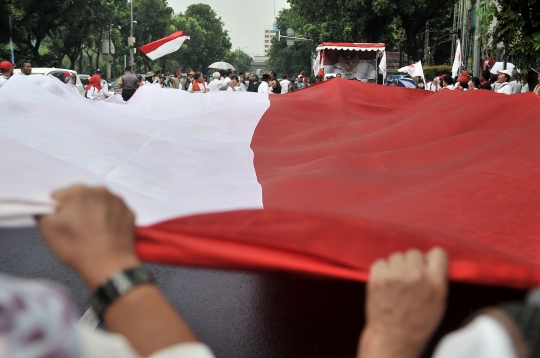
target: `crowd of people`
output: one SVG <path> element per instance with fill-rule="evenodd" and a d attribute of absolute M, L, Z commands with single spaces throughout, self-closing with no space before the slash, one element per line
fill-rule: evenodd
<path fill-rule="evenodd" d="M 261 76 L 247 72 L 241 72 L 237 75 L 231 70 L 223 70 L 214 72 L 208 82 L 203 73 L 191 71 L 185 74 L 178 70 L 174 73 L 159 71 L 146 73 L 145 77 L 133 74 L 132 69 L 129 65 L 118 82 L 122 97 L 124 101 L 128 101 L 139 87 L 145 85 L 152 85 L 164 88 L 178 89 L 194 93 L 204 93 L 218 91 L 251 92 L 273 94 L 283 94 L 310 87 L 322 83 L 324 79 L 321 75 L 316 75 L 313 79 L 301 72 L 297 75 L 284 75 L 279 80 L 276 71 L 267 71 Z M 487 70 L 483 70 L 478 78 L 471 73 L 464 72 L 459 76 L 453 77 L 445 74 L 435 77 L 426 76 L 426 81 L 416 80 L 416 88 L 435 92 L 445 90 L 488 90 L 498 93 L 509 94 L 525 93 L 530 91 L 527 76 L 520 77 L 518 71 L 501 70 L 494 74 Z M 90 78 L 84 92 L 86 97 L 91 100 L 102 100 L 120 93 L 120 92 L 110 91 L 108 82 L 102 78 L 103 73 L 100 69 L 96 69 Z M 0 87 L 12 76 L 15 66 L 8 61 L 1 61 L 0 66 Z M 64 82 L 74 92 L 78 91 L 76 87 L 76 74 L 68 71 L 64 75 Z M 31 75 L 32 69 L 30 61 L 24 60 L 20 62 L 20 75 Z M 374 79 L 362 79 L 352 78 L 351 80 L 374 83 Z M 341 78 L 341 73 L 327 77 L 326 80 Z M 392 80 L 386 84 L 390 86 L 398 86 L 398 80 Z M 540 84 L 533 89 L 536 94 L 540 95 Z M 531 69 L 538 74 L 538 78 L 540 83 L 540 68 Z"/>
<path fill-rule="evenodd" d="M 418 81 L 416 88 L 423 89 L 434 92 L 438 92 L 442 90 L 459 90 L 463 91 L 474 90 L 487 90 L 508 95 L 530 92 L 527 76 L 520 77 L 518 71 L 502 70 L 497 71 L 497 74 L 493 74 L 488 70 L 483 70 L 479 77 L 474 77 L 472 73 L 462 72 L 460 76 L 454 78 L 449 75 L 443 75 L 435 77 L 426 76 L 426 83 Z M 540 96 L 540 85 L 537 85 L 532 91 Z M 530 69 L 538 74 L 538 80 L 540 84 L 540 68 Z M 390 81 L 390 86 L 397 86 L 397 81 Z"/>

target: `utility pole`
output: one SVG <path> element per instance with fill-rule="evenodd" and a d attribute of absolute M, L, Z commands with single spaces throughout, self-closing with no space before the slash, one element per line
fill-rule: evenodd
<path fill-rule="evenodd" d="M 480 0 L 476 0 L 475 10 L 475 29 L 474 33 L 473 54 L 473 76 L 479 77 L 480 73 L 480 66 L 481 54 L 480 56 L 481 51 L 480 46 L 479 33 L 480 21 L 477 15 L 480 7 Z"/>
<path fill-rule="evenodd" d="M 133 48 L 135 40 L 133 36 L 133 0 L 131 0 L 131 13 L 130 32 L 130 37 L 128 40 L 128 44 L 130 48 L 130 58 L 129 65 L 133 67 L 134 48 Z"/>
<path fill-rule="evenodd" d="M 429 53 L 429 20 L 427 21 L 426 22 L 425 34 L 424 39 L 424 59 L 423 59 L 427 66 L 429 66 L 429 60 L 430 62 Z"/>

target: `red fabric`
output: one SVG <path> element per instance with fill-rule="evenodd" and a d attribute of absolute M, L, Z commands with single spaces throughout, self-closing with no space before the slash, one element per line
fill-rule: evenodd
<path fill-rule="evenodd" d="M 95 87 L 98 91 L 101 91 L 102 88 L 101 83 L 101 77 L 98 75 L 94 75 L 90 77 L 89 82 L 86 88 L 87 91 L 91 89 L 91 87 Z"/>
<path fill-rule="evenodd" d="M 336 79 L 286 96 L 270 96 L 271 105 L 257 126 L 252 142 L 255 169 L 263 190 L 264 209 L 193 216 L 138 229 L 138 254 L 147 261 L 219 268 L 253 270 L 281 270 L 366 281 L 369 266 L 373 261 L 394 251 L 416 247 L 425 250 L 436 245 L 444 247 L 451 257 L 450 279 L 475 283 L 527 288 L 540 283 L 540 166 L 540 120 L 536 114 L 540 111 L 540 100 L 534 93 L 503 96 L 487 91 L 444 91 L 437 93 Z M 515 108 L 521 108 L 520 114 L 515 116 Z M 497 108 L 489 114 L 485 108 Z"/>
<path fill-rule="evenodd" d="M 177 38 L 180 37 L 189 36 L 183 31 L 178 31 L 168 36 L 150 43 L 139 47 L 139 49 L 142 53 L 146 54 L 151 52 L 155 50 L 164 44 Z"/>

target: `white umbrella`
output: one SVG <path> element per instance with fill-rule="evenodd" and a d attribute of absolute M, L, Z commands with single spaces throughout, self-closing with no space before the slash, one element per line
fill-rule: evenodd
<path fill-rule="evenodd" d="M 496 62 L 493 66 L 490 72 L 493 74 L 497 74 L 497 71 L 502 71 L 504 68 L 504 63 L 502 62 Z M 513 70 L 515 66 L 511 63 L 508 62 L 507 65 L 506 69 L 510 71 L 512 71 Z"/>
<path fill-rule="evenodd" d="M 226 62 L 216 62 L 212 64 L 207 68 L 222 70 L 225 70 L 230 69 L 234 71 L 235 71 L 235 68 L 230 64 Z"/>

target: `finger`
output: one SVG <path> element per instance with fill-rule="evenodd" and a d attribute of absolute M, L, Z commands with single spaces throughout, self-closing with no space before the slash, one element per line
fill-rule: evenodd
<path fill-rule="evenodd" d="M 387 262 L 382 259 L 378 259 L 380 260 L 377 260 L 371 265 L 370 270 L 370 275 L 369 279 L 370 283 L 373 282 L 377 281 L 377 279 L 381 277 L 388 268 Z"/>
<path fill-rule="evenodd" d="M 404 254 L 400 252 L 395 252 L 397 253 L 394 253 L 389 257 L 388 262 L 390 269 L 395 270 L 398 272 L 402 272 L 402 271 L 406 266 L 405 256 Z"/>
<path fill-rule="evenodd" d="M 405 254 L 405 259 L 408 267 L 421 268 L 424 266 L 425 261 L 422 252 L 416 249 L 410 249 L 412 250 L 408 250 Z"/>
<path fill-rule="evenodd" d="M 447 277 L 448 273 L 448 255 L 443 249 L 439 247 L 435 247 L 426 254 L 428 275 L 434 280 L 441 282 L 446 282 Z"/>

